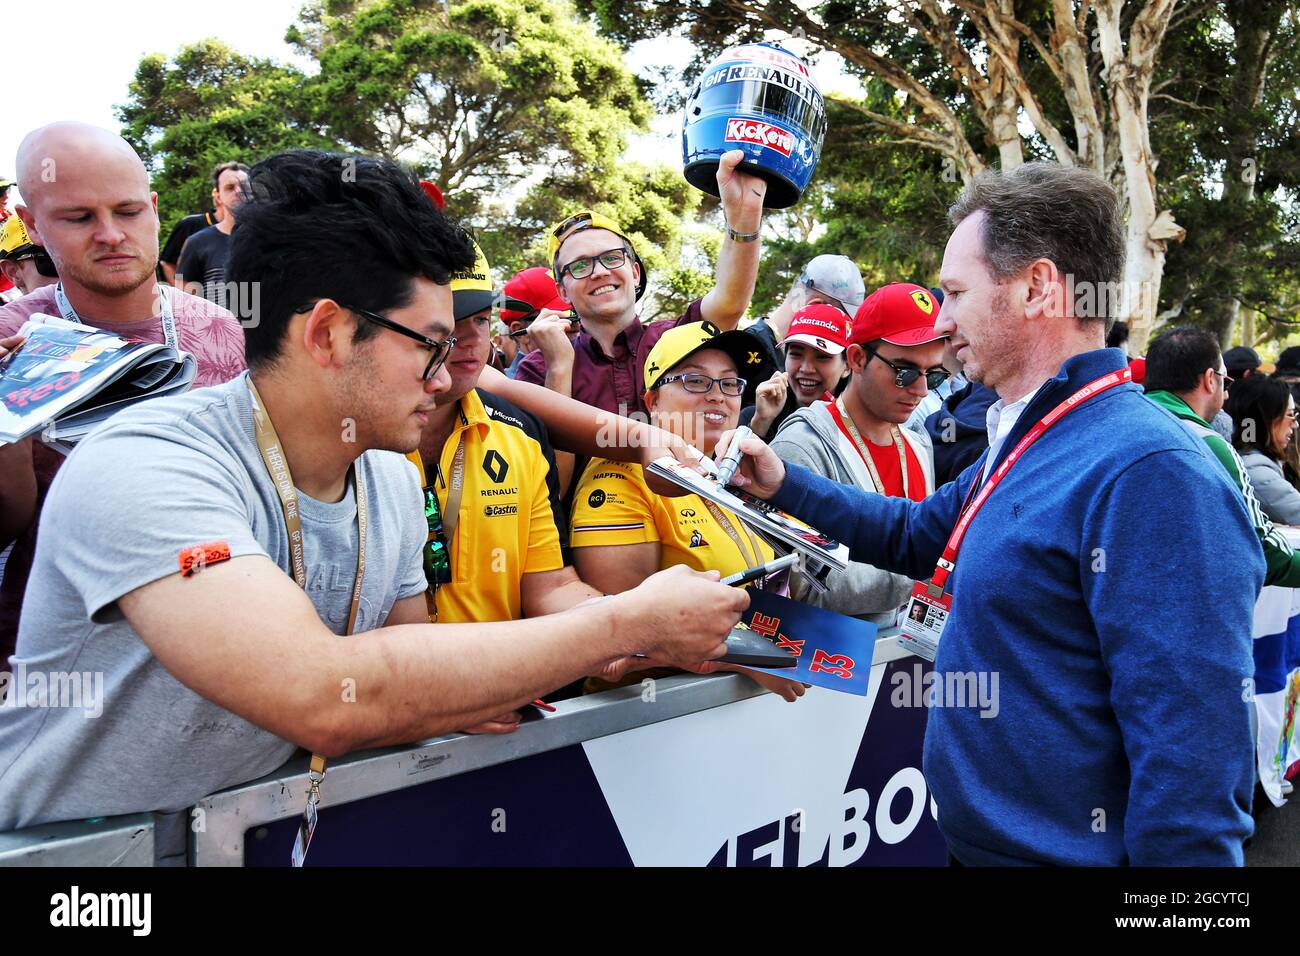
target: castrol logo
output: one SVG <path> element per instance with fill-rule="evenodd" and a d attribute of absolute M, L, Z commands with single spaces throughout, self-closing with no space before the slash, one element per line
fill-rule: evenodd
<path fill-rule="evenodd" d="M 770 124 L 739 118 L 730 118 L 727 123 L 725 137 L 726 141 L 758 144 L 776 151 L 787 157 L 791 155 L 794 148 L 794 135 L 779 127 Z"/>

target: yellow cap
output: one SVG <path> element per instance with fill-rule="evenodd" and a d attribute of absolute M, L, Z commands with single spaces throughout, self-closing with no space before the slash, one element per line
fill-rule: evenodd
<path fill-rule="evenodd" d="M 733 359 L 739 376 L 747 380 L 746 394 L 752 394 L 758 383 L 760 374 L 765 371 L 761 345 L 756 338 L 741 330 L 720 331 L 711 321 L 685 323 L 663 334 L 647 356 L 644 372 L 644 381 L 647 389 L 657 388 L 661 379 L 690 355 L 705 348 L 718 349 Z"/>
<path fill-rule="evenodd" d="M 8 217 L 0 228 L 0 258 L 8 258 L 34 245 L 20 217 L 15 214 Z"/>
<path fill-rule="evenodd" d="M 453 295 L 453 311 L 456 322 L 492 307 L 494 300 L 494 296 L 489 264 L 483 252 L 477 243 L 471 239 L 476 255 L 475 263 L 468 270 L 452 273 L 450 285 Z"/>

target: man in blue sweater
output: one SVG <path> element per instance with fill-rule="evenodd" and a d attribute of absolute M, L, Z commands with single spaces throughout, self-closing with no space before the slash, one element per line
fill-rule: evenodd
<path fill-rule="evenodd" d="M 949 213 L 955 225 L 940 271 L 945 298 L 936 330 L 947 333 L 968 377 L 999 393 L 988 413 L 989 452 L 923 503 L 867 494 L 782 463 L 759 439 L 746 439 L 738 484 L 819 527 L 834 527 L 854 559 L 922 580 L 931 578 L 967 499 L 989 479 L 995 487 L 969 524 L 947 583 L 953 609 L 938 646 L 936 668 L 946 678 L 998 674 L 1001 698 L 994 717 L 949 700 L 929 713 L 923 766 L 951 854 L 962 865 L 1241 865 L 1243 840 L 1251 834 L 1252 746 L 1249 716 L 1252 612 L 1266 569 L 1242 496 L 1200 443 L 1129 381 L 1124 353 L 1103 347 L 1107 304 L 1122 270 L 1124 240 L 1114 192 L 1093 174 L 1045 162 L 976 177 Z M 1072 397 L 1075 402 L 1026 449 L 1019 443 Z"/>

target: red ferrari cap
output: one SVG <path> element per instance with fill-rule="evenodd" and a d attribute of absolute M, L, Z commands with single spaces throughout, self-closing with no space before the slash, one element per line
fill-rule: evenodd
<path fill-rule="evenodd" d="M 939 305 L 927 288 L 910 283 L 891 283 L 878 289 L 865 299 L 854 317 L 850 343 L 859 344 L 880 340 L 900 346 L 914 346 L 946 338 L 947 334 L 939 333 L 934 328 L 939 312 Z"/>
<path fill-rule="evenodd" d="M 507 324 L 544 309 L 567 311 L 571 308 L 560 296 L 549 269 L 541 266 L 522 270 L 505 283 L 503 290 L 503 299 L 500 313 L 501 321 Z"/>

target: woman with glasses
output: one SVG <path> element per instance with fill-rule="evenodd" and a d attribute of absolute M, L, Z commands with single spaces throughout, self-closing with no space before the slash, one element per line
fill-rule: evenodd
<path fill-rule="evenodd" d="M 1294 478 L 1285 459 L 1285 452 L 1296 428 L 1295 401 L 1287 384 L 1279 379 L 1260 375 L 1252 375 L 1233 384 L 1226 406 L 1234 424 L 1233 445 L 1241 455 L 1257 497 L 1269 518 L 1278 524 L 1300 525 L 1300 493 L 1292 483 Z"/>
<path fill-rule="evenodd" d="M 777 455 L 834 480 L 870 492 L 920 501 L 934 491 L 933 453 L 929 436 L 924 430 L 915 433 L 904 426 L 921 400 L 950 376 L 942 364 L 946 337 L 933 328 L 939 309 L 928 289 L 898 282 L 875 291 L 858 309 L 844 354 L 851 379 L 838 398 L 814 402 L 794 413 L 770 443 Z M 912 580 L 862 563 L 851 563 L 848 571 L 827 578 L 828 592 L 795 596 L 840 613 L 864 618 L 887 627 L 910 592 Z"/>
<path fill-rule="evenodd" d="M 641 465 L 596 458 L 589 463 L 580 480 L 574 498 L 571 544 L 578 575 L 595 588 L 611 594 L 629 590 L 657 571 L 682 563 L 698 571 L 715 570 L 726 576 L 772 560 L 773 550 L 734 515 L 694 494 L 670 498 L 658 496 L 647 487 Z M 647 357 L 644 373 L 648 387 L 644 397 L 653 424 L 685 439 L 709 456 L 723 432 L 737 427 L 745 381 L 738 373 L 753 345 L 744 332 L 730 331 L 715 335 L 698 322 L 667 331 Z M 762 685 L 792 701 L 803 694 L 804 685 L 771 675 L 745 671 Z M 621 682 L 627 684 L 671 670 L 634 673 Z M 616 685 L 590 680 L 589 691 Z"/>

